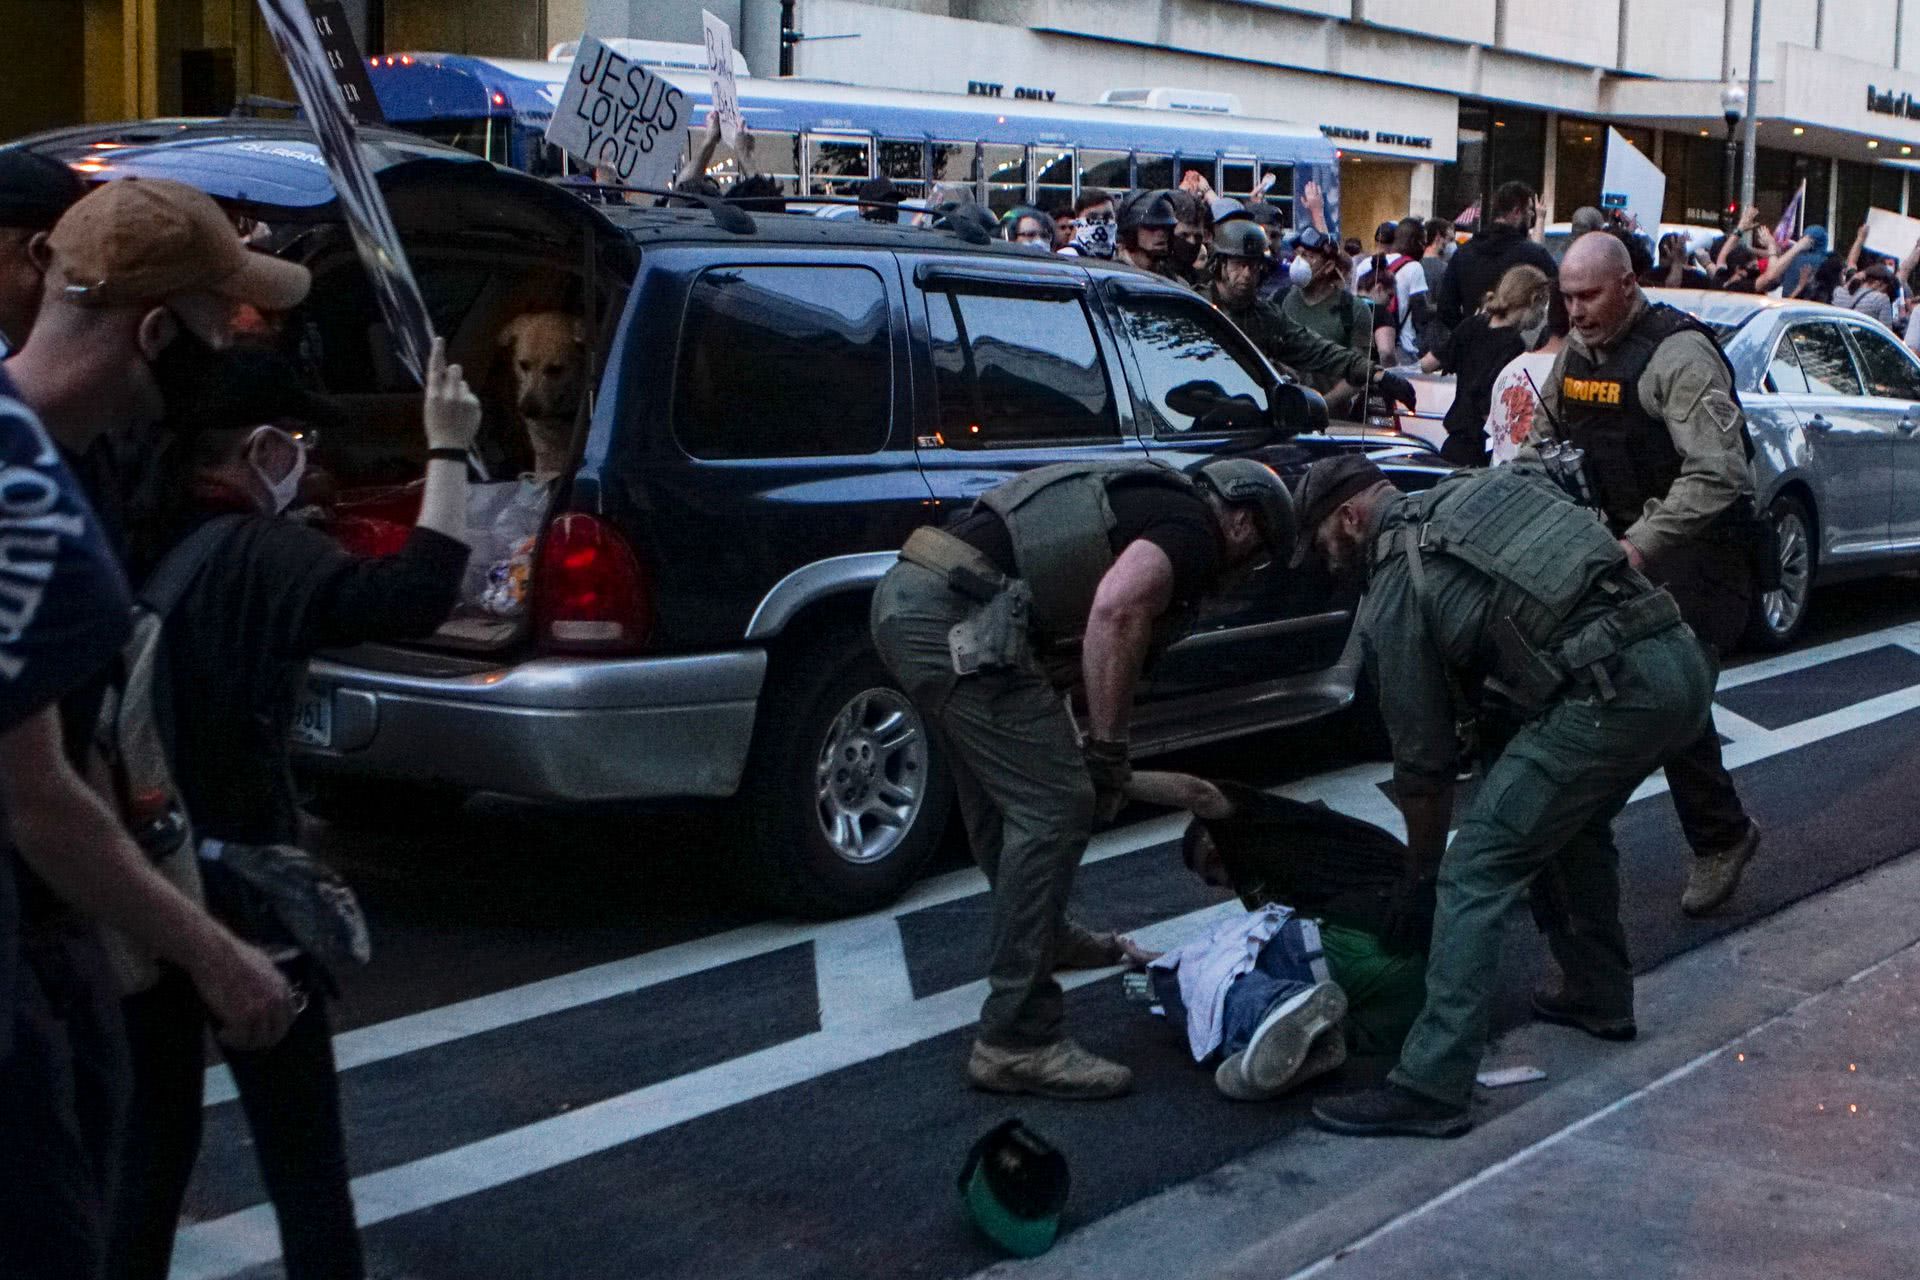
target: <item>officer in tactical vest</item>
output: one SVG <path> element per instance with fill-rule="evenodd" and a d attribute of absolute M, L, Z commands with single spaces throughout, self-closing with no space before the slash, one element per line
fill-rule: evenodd
<path fill-rule="evenodd" d="M 1272 470 L 1248 458 L 1221 458 L 1186 474 L 1158 463 L 1059 464 L 1030 471 L 983 495 L 968 514 L 948 529 L 916 529 L 873 597 L 871 626 L 879 655 L 918 707 L 943 729 L 970 847 L 992 886 L 989 987 L 966 1074 L 979 1089 L 1065 1098 L 1115 1097 L 1132 1087 L 1129 1069 L 1088 1053 L 1063 1036 L 1062 994 L 1053 969 L 1119 962 L 1113 940 L 1087 934 L 1064 915 L 1071 883 L 1097 815 L 1112 818 L 1130 776 L 1128 734 L 1135 684 L 1151 656 L 1189 625 L 1200 601 L 1261 561 L 1287 561 L 1295 529 L 1289 491 Z M 1077 733 L 1062 691 L 1084 685 L 1087 734 Z"/>
<path fill-rule="evenodd" d="M 1259 297 L 1261 285 L 1272 268 L 1268 232 L 1256 222 L 1235 219 L 1217 227 L 1213 243 L 1213 276 L 1209 297 L 1269 360 L 1291 375 L 1327 375 L 1361 388 L 1370 383 L 1390 400 L 1412 408 L 1417 404 L 1414 389 L 1405 378 L 1382 367 L 1374 367 L 1368 354 L 1327 341 L 1287 316 L 1277 303 Z"/>
<path fill-rule="evenodd" d="M 1713 670 L 1671 596 L 1644 578 L 1604 526 L 1534 467 L 1455 472 L 1429 492 L 1403 496 L 1364 458 L 1348 455 L 1314 464 L 1302 482 L 1300 552 L 1322 554 L 1338 576 L 1364 574 L 1366 585 L 1356 624 L 1393 746 L 1395 796 L 1406 821 L 1412 874 L 1438 878 L 1425 1003 L 1384 1086 L 1315 1105 L 1316 1122 L 1337 1133 L 1453 1136 L 1469 1128 L 1469 1095 L 1488 1034 L 1505 916 L 1528 893 L 1564 979 L 1559 990 L 1534 996 L 1535 1014 L 1613 1040 L 1634 1036 L 1632 977 L 1619 908 L 1617 857 L 1610 826 L 1636 787 L 1670 751 L 1695 738 L 1709 722 Z M 1459 717 L 1493 710 L 1517 727 L 1492 760 L 1450 846 Z"/>
<path fill-rule="evenodd" d="M 1635 281 L 1627 253 L 1613 236 L 1589 235 L 1574 241 L 1561 268 L 1560 286 L 1568 304 L 1573 331 L 1541 391 L 1546 411 L 1536 423 L 1536 440 L 1557 438 L 1585 452 L 1585 476 L 1594 502 L 1636 567 L 1674 594 L 1687 621 L 1716 661 L 1738 641 L 1749 618 L 1760 533 L 1754 514 L 1750 450 L 1730 368 L 1706 327 L 1671 306 L 1650 305 Z M 1727 901 L 1761 838 L 1722 763 L 1719 736 L 1711 725 L 1665 765 L 1673 802 L 1695 859 L 1680 904 L 1688 915 L 1707 914 Z"/>

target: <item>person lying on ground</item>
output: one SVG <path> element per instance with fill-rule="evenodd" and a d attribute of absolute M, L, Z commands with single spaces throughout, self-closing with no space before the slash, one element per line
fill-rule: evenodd
<path fill-rule="evenodd" d="M 1257 918 L 1279 905 L 1292 916 L 1268 930 L 1255 953 L 1228 985 L 1218 1013 L 1220 1066 L 1215 1083 L 1233 1098 L 1272 1098 L 1340 1065 L 1348 1053 L 1395 1056 L 1424 1000 L 1424 965 L 1432 927 L 1434 884 L 1417 877 L 1405 845 L 1388 832 L 1352 817 L 1229 781 L 1214 782 L 1182 773 L 1136 771 L 1127 790 L 1133 800 L 1185 809 L 1195 815 L 1182 840 L 1182 862 L 1209 885 L 1231 889 Z M 1159 965 L 1200 962 L 1205 947 L 1170 953 Z M 1216 941 L 1250 950 L 1251 925 Z M 1324 953 L 1324 971 L 1303 975 L 1315 951 Z"/>

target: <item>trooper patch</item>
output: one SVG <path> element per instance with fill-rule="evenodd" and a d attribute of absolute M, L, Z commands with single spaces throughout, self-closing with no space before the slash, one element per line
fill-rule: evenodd
<path fill-rule="evenodd" d="M 1740 422 L 1740 409 L 1726 392 L 1716 389 L 1709 389 L 1702 395 L 1699 406 L 1709 421 L 1722 433 L 1731 432 Z"/>

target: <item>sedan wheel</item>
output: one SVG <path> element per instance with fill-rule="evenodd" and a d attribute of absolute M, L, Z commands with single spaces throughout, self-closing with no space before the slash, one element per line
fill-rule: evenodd
<path fill-rule="evenodd" d="M 1759 595 L 1749 636 L 1761 647 L 1780 650 L 1790 645 L 1804 627 L 1808 611 L 1816 561 L 1811 520 L 1801 500 L 1784 495 L 1774 500 L 1768 514 L 1777 535 L 1780 587 Z"/>

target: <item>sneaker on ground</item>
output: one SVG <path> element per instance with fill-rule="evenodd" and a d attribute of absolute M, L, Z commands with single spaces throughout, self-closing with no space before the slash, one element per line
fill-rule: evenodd
<path fill-rule="evenodd" d="M 1035 1049 L 1003 1048 L 975 1041 L 967 1066 L 967 1076 L 972 1086 L 990 1092 L 1031 1095 L 1066 1100 L 1085 1100 L 1117 1097 L 1130 1092 L 1133 1080 L 1131 1069 L 1088 1052 L 1067 1038 Z"/>
<path fill-rule="evenodd" d="M 1298 1070 L 1277 1089 L 1258 1087 L 1248 1079 L 1244 1070 L 1245 1051 L 1238 1052 L 1222 1061 L 1215 1073 L 1216 1088 L 1225 1096 L 1237 1101 L 1265 1101 L 1298 1089 L 1315 1079 L 1341 1067 L 1347 1061 L 1348 1051 L 1344 1029 L 1336 1026 L 1324 1032 L 1315 1040 Z"/>
<path fill-rule="evenodd" d="M 1710 913 L 1725 903 L 1736 890 L 1745 866 L 1760 845 L 1761 829 L 1750 821 L 1747 833 L 1732 845 L 1719 851 L 1695 856 L 1681 901 L 1683 913 L 1696 917 Z"/>
<path fill-rule="evenodd" d="M 1530 1000 L 1533 1012 L 1540 1021 L 1572 1027 L 1604 1040 L 1613 1041 L 1631 1041 L 1637 1037 L 1637 1026 L 1633 1015 L 1608 1014 L 1581 1004 L 1564 992 L 1535 992 Z"/>
<path fill-rule="evenodd" d="M 1449 1106 L 1390 1082 L 1376 1089 L 1317 1101 L 1311 1109 L 1316 1126 L 1333 1133 L 1363 1136 L 1400 1135 L 1445 1138 L 1460 1136 L 1472 1126 L 1468 1108 Z"/>

